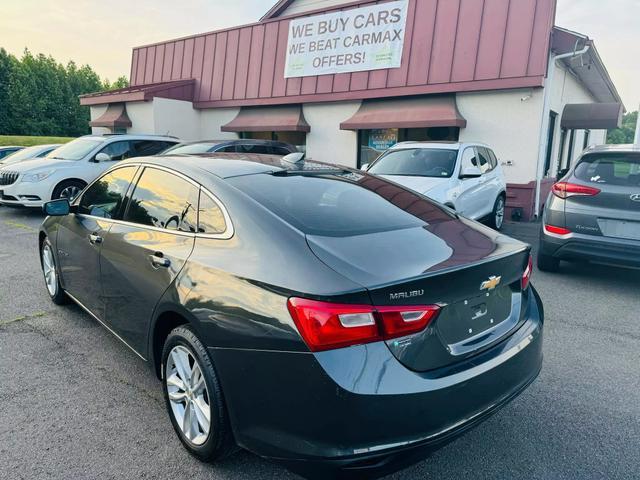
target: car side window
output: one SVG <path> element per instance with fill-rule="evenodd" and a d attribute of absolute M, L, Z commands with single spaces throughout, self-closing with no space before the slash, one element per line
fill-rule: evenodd
<path fill-rule="evenodd" d="M 170 146 L 174 145 L 172 143 L 154 140 L 134 140 L 130 142 L 132 146 L 131 153 L 131 157 L 144 156 L 150 156 L 155 155 L 166 149 Z"/>
<path fill-rule="evenodd" d="M 210 234 L 220 234 L 225 232 L 227 228 L 223 212 L 218 203 L 213 200 L 208 194 L 201 190 L 200 195 L 199 209 L 198 230 L 199 233 Z"/>
<path fill-rule="evenodd" d="M 464 150 L 462 157 L 462 161 L 461 165 L 463 169 L 466 165 L 472 164 L 470 165 L 478 166 L 478 162 L 475 148 L 471 147 L 469 147 Z"/>
<path fill-rule="evenodd" d="M 482 147 L 477 147 L 477 160 L 478 164 L 477 165 L 480 169 L 483 174 L 487 173 L 492 169 L 489 155 L 486 148 Z"/>
<path fill-rule="evenodd" d="M 234 145 L 230 145 L 214 150 L 216 152 L 231 153 L 235 153 L 236 151 L 236 146 Z"/>
<path fill-rule="evenodd" d="M 237 144 L 237 151 L 240 153 L 265 154 L 269 153 L 269 149 L 266 145 L 248 144 Z"/>
<path fill-rule="evenodd" d="M 120 141 L 111 143 L 103 148 L 99 153 L 103 153 L 108 154 L 112 161 L 117 161 L 125 159 L 131 157 L 131 145 L 129 141 Z"/>
<path fill-rule="evenodd" d="M 281 147 L 272 147 L 268 153 L 272 154 L 277 155 L 285 156 L 290 154 L 291 153 L 288 149 Z"/>
<path fill-rule="evenodd" d="M 126 193 L 133 179 L 137 169 L 136 166 L 119 168 L 108 173 L 92 184 L 84 193 L 80 199 L 78 206 L 78 213 L 99 217 L 112 219 L 118 217 L 125 198 Z"/>
<path fill-rule="evenodd" d="M 497 158 L 493 150 L 486 148 L 487 152 L 488 152 L 491 165 L 491 169 L 495 169 L 496 168 L 498 163 Z"/>
<path fill-rule="evenodd" d="M 197 210 L 199 188 L 186 180 L 178 176 L 163 170 L 147 167 L 143 172 L 132 194 L 126 211 L 124 220 L 138 224 L 170 230 L 195 233 L 197 222 Z"/>

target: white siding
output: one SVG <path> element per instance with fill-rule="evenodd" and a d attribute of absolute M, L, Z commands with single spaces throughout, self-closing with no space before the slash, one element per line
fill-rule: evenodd
<path fill-rule="evenodd" d="M 199 133 L 200 139 L 210 139 L 214 140 L 231 139 L 239 138 L 237 134 L 232 132 L 222 132 L 221 127 L 230 122 L 237 116 L 240 111 L 240 108 L 214 108 L 214 109 L 200 110 L 200 126 Z"/>
<path fill-rule="evenodd" d="M 136 134 L 157 134 L 155 126 L 154 104 L 150 100 L 149 102 L 131 102 L 126 104 L 127 112 L 133 126 L 127 129 L 127 133 Z"/>
<path fill-rule="evenodd" d="M 533 89 L 457 94 L 457 105 L 462 115 L 467 121 L 467 127 L 460 130 L 460 142 L 483 142 L 492 147 L 502 165 L 508 183 L 525 184 L 535 180 L 538 151 L 538 140 L 542 115 L 543 89 Z"/>
<path fill-rule="evenodd" d="M 291 15 L 313 10 L 324 9 L 334 6 L 351 2 L 353 0 L 297 0 L 284 10 L 280 16 Z"/>
<path fill-rule="evenodd" d="M 303 111 L 305 118 L 311 127 L 311 131 L 307 135 L 306 151 L 309 158 L 330 163 L 336 163 L 355 168 L 357 164 L 357 151 L 358 147 L 357 132 L 346 130 L 340 130 L 340 123 L 348 119 L 356 113 L 361 105 L 361 101 L 351 102 L 330 103 L 322 104 L 304 104 Z"/>
<path fill-rule="evenodd" d="M 201 139 L 200 134 L 200 111 L 194 109 L 191 102 L 160 98 L 154 98 L 153 103 L 154 127 L 154 133 L 164 135 L 169 135 L 177 137 L 183 141 L 193 141 Z"/>

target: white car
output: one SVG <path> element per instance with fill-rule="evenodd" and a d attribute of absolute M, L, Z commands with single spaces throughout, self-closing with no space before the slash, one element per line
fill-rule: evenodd
<path fill-rule="evenodd" d="M 45 157 L 11 165 L 0 168 L 0 204 L 31 207 L 41 207 L 47 201 L 59 198 L 73 198 L 89 183 L 120 160 L 128 158 L 154 155 L 180 142 L 174 137 L 142 135 L 88 135 L 76 139 L 54 150 Z"/>
<path fill-rule="evenodd" d="M 503 172 L 495 154 L 489 146 L 479 143 L 424 142 L 402 142 L 389 149 L 369 165 L 363 165 L 362 169 L 407 187 L 451 208 L 463 216 L 476 220 L 487 220 L 490 226 L 498 230 L 502 228 L 505 213 L 506 191 L 506 182 Z"/>
<path fill-rule="evenodd" d="M 49 144 L 45 145 L 38 145 L 24 148 L 0 160 L 0 167 L 1 167 L 33 159 L 45 157 L 48 154 L 55 149 L 61 146 L 60 144 Z"/>

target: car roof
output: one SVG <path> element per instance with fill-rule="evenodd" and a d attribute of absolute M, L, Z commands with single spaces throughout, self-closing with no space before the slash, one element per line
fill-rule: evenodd
<path fill-rule="evenodd" d="M 584 151 L 585 154 L 590 153 L 599 152 L 597 153 L 610 152 L 640 152 L 640 145 L 634 144 L 608 144 L 604 145 L 597 145 L 589 147 Z"/>
<path fill-rule="evenodd" d="M 407 141 L 405 142 L 400 142 L 391 147 L 390 150 L 412 148 L 420 149 L 418 148 L 431 149 L 460 149 L 469 146 L 480 146 L 490 148 L 489 146 L 481 142 L 469 142 L 447 141 Z"/>
<path fill-rule="evenodd" d="M 284 142 L 271 140 L 251 139 L 228 139 L 224 140 L 203 140 L 188 142 L 184 142 L 179 145 L 211 144 L 212 145 L 227 144 L 231 145 L 234 144 L 257 145 L 288 145 Z"/>
<path fill-rule="evenodd" d="M 112 140 L 118 141 L 121 140 L 149 140 L 170 141 L 178 143 L 181 142 L 179 138 L 171 136 L 160 135 L 140 134 L 105 134 L 101 135 L 86 135 L 78 138 L 83 138 L 94 139 L 99 140 L 104 142 Z"/>
<path fill-rule="evenodd" d="M 283 156 L 275 155 L 240 153 L 205 153 L 207 154 L 183 155 L 172 155 L 134 158 L 118 162 L 119 165 L 125 165 L 129 163 L 141 163 L 160 166 L 175 170 L 195 179 L 205 172 L 223 179 L 240 176 L 274 172 L 286 170 L 294 170 L 319 168 L 334 169 L 343 171 L 352 169 L 307 159 L 299 163 L 289 163 L 283 160 Z"/>

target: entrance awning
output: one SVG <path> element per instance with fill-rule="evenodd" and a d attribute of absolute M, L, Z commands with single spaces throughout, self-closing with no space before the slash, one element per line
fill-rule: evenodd
<path fill-rule="evenodd" d="M 610 129 L 619 128 L 621 124 L 623 113 L 623 105 L 619 103 L 591 103 L 587 104 L 567 104 L 564 109 L 561 120 L 561 127 L 568 129 Z"/>
<path fill-rule="evenodd" d="M 305 120 L 301 106 L 295 104 L 294 106 L 272 107 L 242 107 L 236 118 L 220 128 L 225 132 L 260 132 L 269 131 L 310 132 L 310 126 Z"/>
<path fill-rule="evenodd" d="M 348 120 L 339 125 L 342 130 L 380 129 L 387 128 L 419 128 L 442 127 L 466 127 L 466 121 L 458 111 L 455 96 L 451 95 L 441 96 L 364 101 L 358 111 Z"/>
<path fill-rule="evenodd" d="M 132 126 L 132 123 L 126 112 L 126 107 L 124 103 L 117 103 L 113 104 L 110 104 L 105 112 L 95 120 L 88 122 L 91 127 L 124 128 Z"/>

